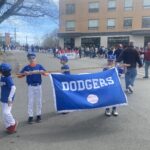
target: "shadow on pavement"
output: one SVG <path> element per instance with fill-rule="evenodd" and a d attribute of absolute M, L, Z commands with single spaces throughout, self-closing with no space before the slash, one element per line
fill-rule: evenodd
<path fill-rule="evenodd" d="M 40 125 L 35 124 L 34 128 L 32 125 L 34 131 L 32 131 L 32 129 L 26 133 L 25 133 L 21 135 L 22 140 L 24 140 L 41 143 L 51 143 L 64 142 L 77 140 L 81 140 L 95 138 L 108 135 L 112 135 L 116 132 L 120 132 L 120 129 L 119 131 L 117 123 L 115 120 L 118 118 L 112 117 L 109 118 L 104 116 L 104 114 L 103 114 L 90 118 L 83 118 L 85 119 L 81 121 L 80 119 L 75 121 L 73 120 L 74 123 L 69 122 L 71 121 L 70 116 L 63 117 L 63 116 L 58 115 L 57 114 L 58 118 L 53 118 L 54 119 L 53 121 L 51 117 L 48 125 L 43 123 Z M 52 116 L 54 117 L 55 116 L 56 117 L 56 115 Z M 47 116 L 44 120 L 46 120 Z M 63 119 L 63 123 L 62 121 Z"/>

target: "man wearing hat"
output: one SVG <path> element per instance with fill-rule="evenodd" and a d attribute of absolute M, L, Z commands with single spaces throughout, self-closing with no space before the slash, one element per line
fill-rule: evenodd
<path fill-rule="evenodd" d="M 34 114 L 33 113 L 34 101 L 36 101 L 36 122 L 40 122 L 41 120 L 42 101 L 42 89 L 41 85 L 42 83 L 42 79 L 41 75 L 46 75 L 45 71 L 46 71 L 42 65 L 38 64 L 37 65 L 36 59 L 36 55 L 33 53 L 29 53 L 27 56 L 29 63 L 29 65 L 26 65 L 20 72 L 19 78 L 26 76 L 26 82 L 28 86 L 28 115 L 29 115 L 28 119 L 28 123 L 31 124 L 33 123 L 33 118 Z"/>

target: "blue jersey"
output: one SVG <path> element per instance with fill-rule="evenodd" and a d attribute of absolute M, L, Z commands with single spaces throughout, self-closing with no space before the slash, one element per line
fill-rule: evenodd
<path fill-rule="evenodd" d="M 66 74 L 70 74 L 70 69 L 68 65 L 64 65 L 61 67 L 62 73 Z"/>
<path fill-rule="evenodd" d="M 14 86 L 14 83 L 11 76 L 5 77 L 6 76 L 2 76 L 0 80 L 1 92 L 1 102 L 4 103 L 8 103 L 8 99 L 11 89 L 12 86 Z M 14 95 L 12 99 L 13 101 L 14 99 Z"/>
<path fill-rule="evenodd" d="M 124 73 L 124 69 L 120 67 L 117 66 L 116 68 L 117 68 L 118 75 L 120 76 Z M 109 69 L 111 68 L 108 67 L 106 67 L 102 70 L 105 71 Z"/>
<path fill-rule="evenodd" d="M 32 86 L 41 85 L 42 81 L 42 79 L 41 74 L 34 74 L 26 76 L 26 80 L 27 84 Z M 32 66 L 28 65 L 23 68 L 20 73 L 23 73 L 27 71 L 27 72 L 32 71 L 46 71 L 42 65 L 38 64 L 34 65 L 36 66 Z"/>

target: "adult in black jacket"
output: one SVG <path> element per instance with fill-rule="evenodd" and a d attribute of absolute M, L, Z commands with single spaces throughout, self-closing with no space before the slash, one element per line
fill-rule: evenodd
<path fill-rule="evenodd" d="M 134 50 L 134 47 L 133 42 L 130 42 L 126 49 L 123 51 L 117 60 L 117 62 L 119 62 L 123 61 L 124 64 L 127 64 L 127 67 L 125 75 L 126 90 L 129 94 L 129 92 L 132 93 L 133 93 L 133 88 L 135 79 L 137 75 L 137 71 L 136 66 L 137 68 L 137 62 L 140 68 L 141 66 L 142 68 L 142 64 L 139 54 L 135 48 Z"/>
<path fill-rule="evenodd" d="M 114 54 L 116 57 L 116 59 L 118 59 L 120 55 L 123 51 L 123 47 L 122 44 L 119 44 L 117 48 L 114 53 Z"/>

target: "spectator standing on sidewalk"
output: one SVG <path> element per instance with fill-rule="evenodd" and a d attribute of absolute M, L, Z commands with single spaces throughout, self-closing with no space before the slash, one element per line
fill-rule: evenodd
<path fill-rule="evenodd" d="M 133 89 L 134 83 L 137 75 L 137 71 L 136 67 L 138 62 L 139 67 L 142 67 L 142 64 L 139 54 L 135 48 L 134 50 L 134 47 L 133 42 L 130 42 L 126 49 L 123 51 L 117 60 L 117 62 L 119 62 L 123 61 L 124 64 L 127 64 L 127 67 L 125 75 L 125 76 L 126 92 L 129 93 L 133 93 Z"/>
<path fill-rule="evenodd" d="M 145 76 L 142 78 L 148 78 L 148 76 L 149 78 L 148 73 L 149 75 L 148 70 L 150 66 L 150 41 L 147 45 L 147 49 L 144 53 L 143 51 L 144 55 L 144 59 L 145 67 Z"/>

